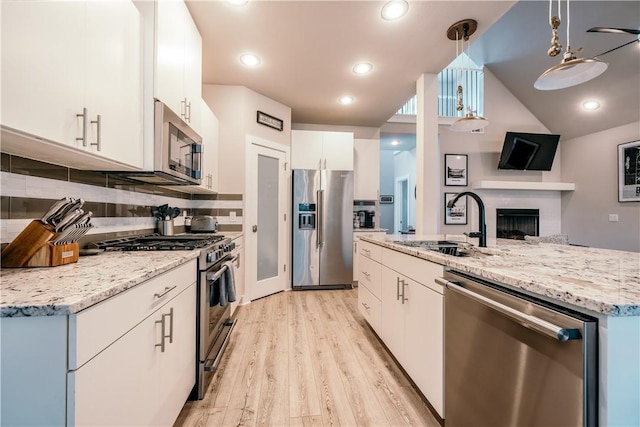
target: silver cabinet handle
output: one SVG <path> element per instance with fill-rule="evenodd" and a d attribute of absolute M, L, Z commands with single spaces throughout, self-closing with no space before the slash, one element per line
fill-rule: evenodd
<path fill-rule="evenodd" d="M 370 256 L 371 255 L 371 251 L 369 249 L 363 248 L 362 249 L 361 248 L 362 252 L 366 254 L 366 256 Z"/>
<path fill-rule="evenodd" d="M 451 281 L 441 280 L 436 279 L 436 283 L 443 284 L 447 289 L 474 300 L 479 303 L 499 312 L 515 321 L 525 327 L 550 337 L 558 341 L 563 342 L 582 338 L 579 330 L 574 328 L 564 328 L 534 316 L 524 313 L 479 294 L 471 291 Z"/>
<path fill-rule="evenodd" d="M 324 162 L 324 168 L 326 171 L 327 167 L 327 161 L 325 157 Z"/>
<path fill-rule="evenodd" d="M 370 308 L 366 303 L 363 302 L 361 303 L 363 307 L 367 310 L 371 309 Z"/>
<path fill-rule="evenodd" d="M 362 274 L 368 279 L 366 280 L 370 280 L 370 273 L 369 273 L 365 271 L 362 272 Z"/>
<path fill-rule="evenodd" d="M 83 110 L 81 114 L 77 114 L 76 117 L 82 117 L 82 136 L 80 137 L 76 137 L 76 141 L 82 141 L 82 144 L 85 148 L 87 145 L 87 123 L 88 117 L 87 108 L 83 108 Z"/>
<path fill-rule="evenodd" d="M 169 343 L 172 343 L 173 337 L 173 306 L 168 314 L 162 314 L 161 320 L 154 321 L 156 324 L 161 323 L 161 343 L 155 345 L 155 347 L 161 347 L 161 352 L 165 352 L 165 339 L 169 337 Z M 169 335 L 166 335 L 166 318 L 169 317 L 170 322 L 169 331 Z"/>
<path fill-rule="evenodd" d="M 186 122 L 187 120 L 190 124 L 191 122 L 191 102 L 189 101 L 186 105 L 185 113 L 186 117 Z M 185 100 L 186 102 L 186 97 Z"/>
<path fill-rule="evenodd" d="M 165 287 L 164 291 L 160 293 L 156 293 L 155 292 L 154 297 L 159 298 L 163 297 L 177 287 L 177 285 L 175 285 L 171 287 Z"/>
<path fill-rule="evenodd" d="M 409 284 L 403 280 L 401 280 L 402 284 L 402 295 L 401 293 L 402 300 L 402 304 L 404 304 L 407 300 L 408 302 L 408 298 L 405 297 L 405 289 Z"/>
<path fill-rule="evenodd" d="M 91 124 L 96 124 L 97 128 L 97 134 L 96 143 L 92 143 L 89 145 L 95 146 L 93 145 L 97 146 L 97 151 L 101 151 L 101 116 L 97 114 L 97 117 L 95 121 L 91 121 Z"/>
<path fill-rule="evenodd" d="M 187 103 L 187 99 L 185 96 L 184 100 L 181 101 L 181 111 L 180 115 L 186 120 L 186 112 L 187 106 L 186 108 Z"/>
<path fill-rule="evenodd" d="M 397 277 L 397 302 L 400 298 L 400 279 L 401 278 Z"/>

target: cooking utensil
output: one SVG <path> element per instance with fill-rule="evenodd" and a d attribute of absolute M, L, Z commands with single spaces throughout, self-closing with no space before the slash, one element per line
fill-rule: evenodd
<path fill-rule="evenodd" d="M 192 217 L 191 222 L 191 232 L 210 232 L 212 233 L 216 231 L 217 222 L 213 216 L 205 215 L 197 215 Z"/>
<path fill-rule="evenodd" d="M 172 209 L 170 213 L 170 219 L 173 219 L 179 216 L 181 212 L 180 208 L 176 207 L 172 208 L 170 209 Z"/>

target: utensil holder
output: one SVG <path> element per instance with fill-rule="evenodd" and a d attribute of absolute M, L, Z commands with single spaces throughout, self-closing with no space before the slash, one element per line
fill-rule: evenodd
<path fill-rule="evenodd" d="M 33 220 L 2 252 L 1 257 L 1 263 L 2 267 L 48 267 L 62 265 L 78 261 L 79 255 L 79 247 L 78 242 L 61 245 L 56 245 L 52 244 L 52 240 L 57 236 L 50 225 L 46 225 L 37 220 Z"/>
<path fill-rule="evenodd" d="M 158 233 L 164 236 L 172 236 L 174 233 L 174 223 L 173 219 L 169 220 L 158 220 L 157 227 Z"/>

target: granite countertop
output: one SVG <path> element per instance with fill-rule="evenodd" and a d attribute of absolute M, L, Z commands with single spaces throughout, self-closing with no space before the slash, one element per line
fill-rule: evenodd
<path fill-rule="evenodd" d="M 381 228 L 353 228 L 353 231 L 356 232 L 370 232 L 368 233 L 375 232 L 387 232 L 388 230 L 389 229 Z"/>
<path fill-rule="evenodd" d="M 456 270 L 467 273 L 553 300 L 609 316 L 640 316 L 640 253 L 574 246 L 559 244 L 517 241 L 502 239 L 490 239 L 487 248 L 472 248 L 468 257 L 449 256 L 433 251 L 400 245 L 393 242 L 404 240 L 450 240 L 467 242 L 466 236 L 439 235 L 386 235 L 384 239 L 362 236 L 362 240 L 441 264 Z M 469 239 L 473 244 L 477 239 Z"/>
<path fill-rule="evenodd" d="M 75 313 L 135 286 L 153 277 L 198 257 L 200 251 L 132 251 L 126 252 L 112 251 L 102 252 L 97 255 L 80 257 L 78 262 L 62 266 L 47 268 L 3 268 L 0 272 L 0 317 L 41 316 L 66 315 Z"/>

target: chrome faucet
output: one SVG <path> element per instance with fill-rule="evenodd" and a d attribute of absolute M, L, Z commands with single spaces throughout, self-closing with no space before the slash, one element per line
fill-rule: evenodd
<path fill-rule="evenodd" d="M 458 199 L 464 196 L 470 196 L 477 202 L 479 209 L 479 220 L 480 232 L 463 233 L 470 237 L 479 237 L 479 247 L 486 247 L 486 233 L 485 212 L 485 208 L 483 203 L 480 197 L 476 194 L 472 192 L 466 191 L 457 194 L 446 204 L 449 209 L 453 208 Z"/>

